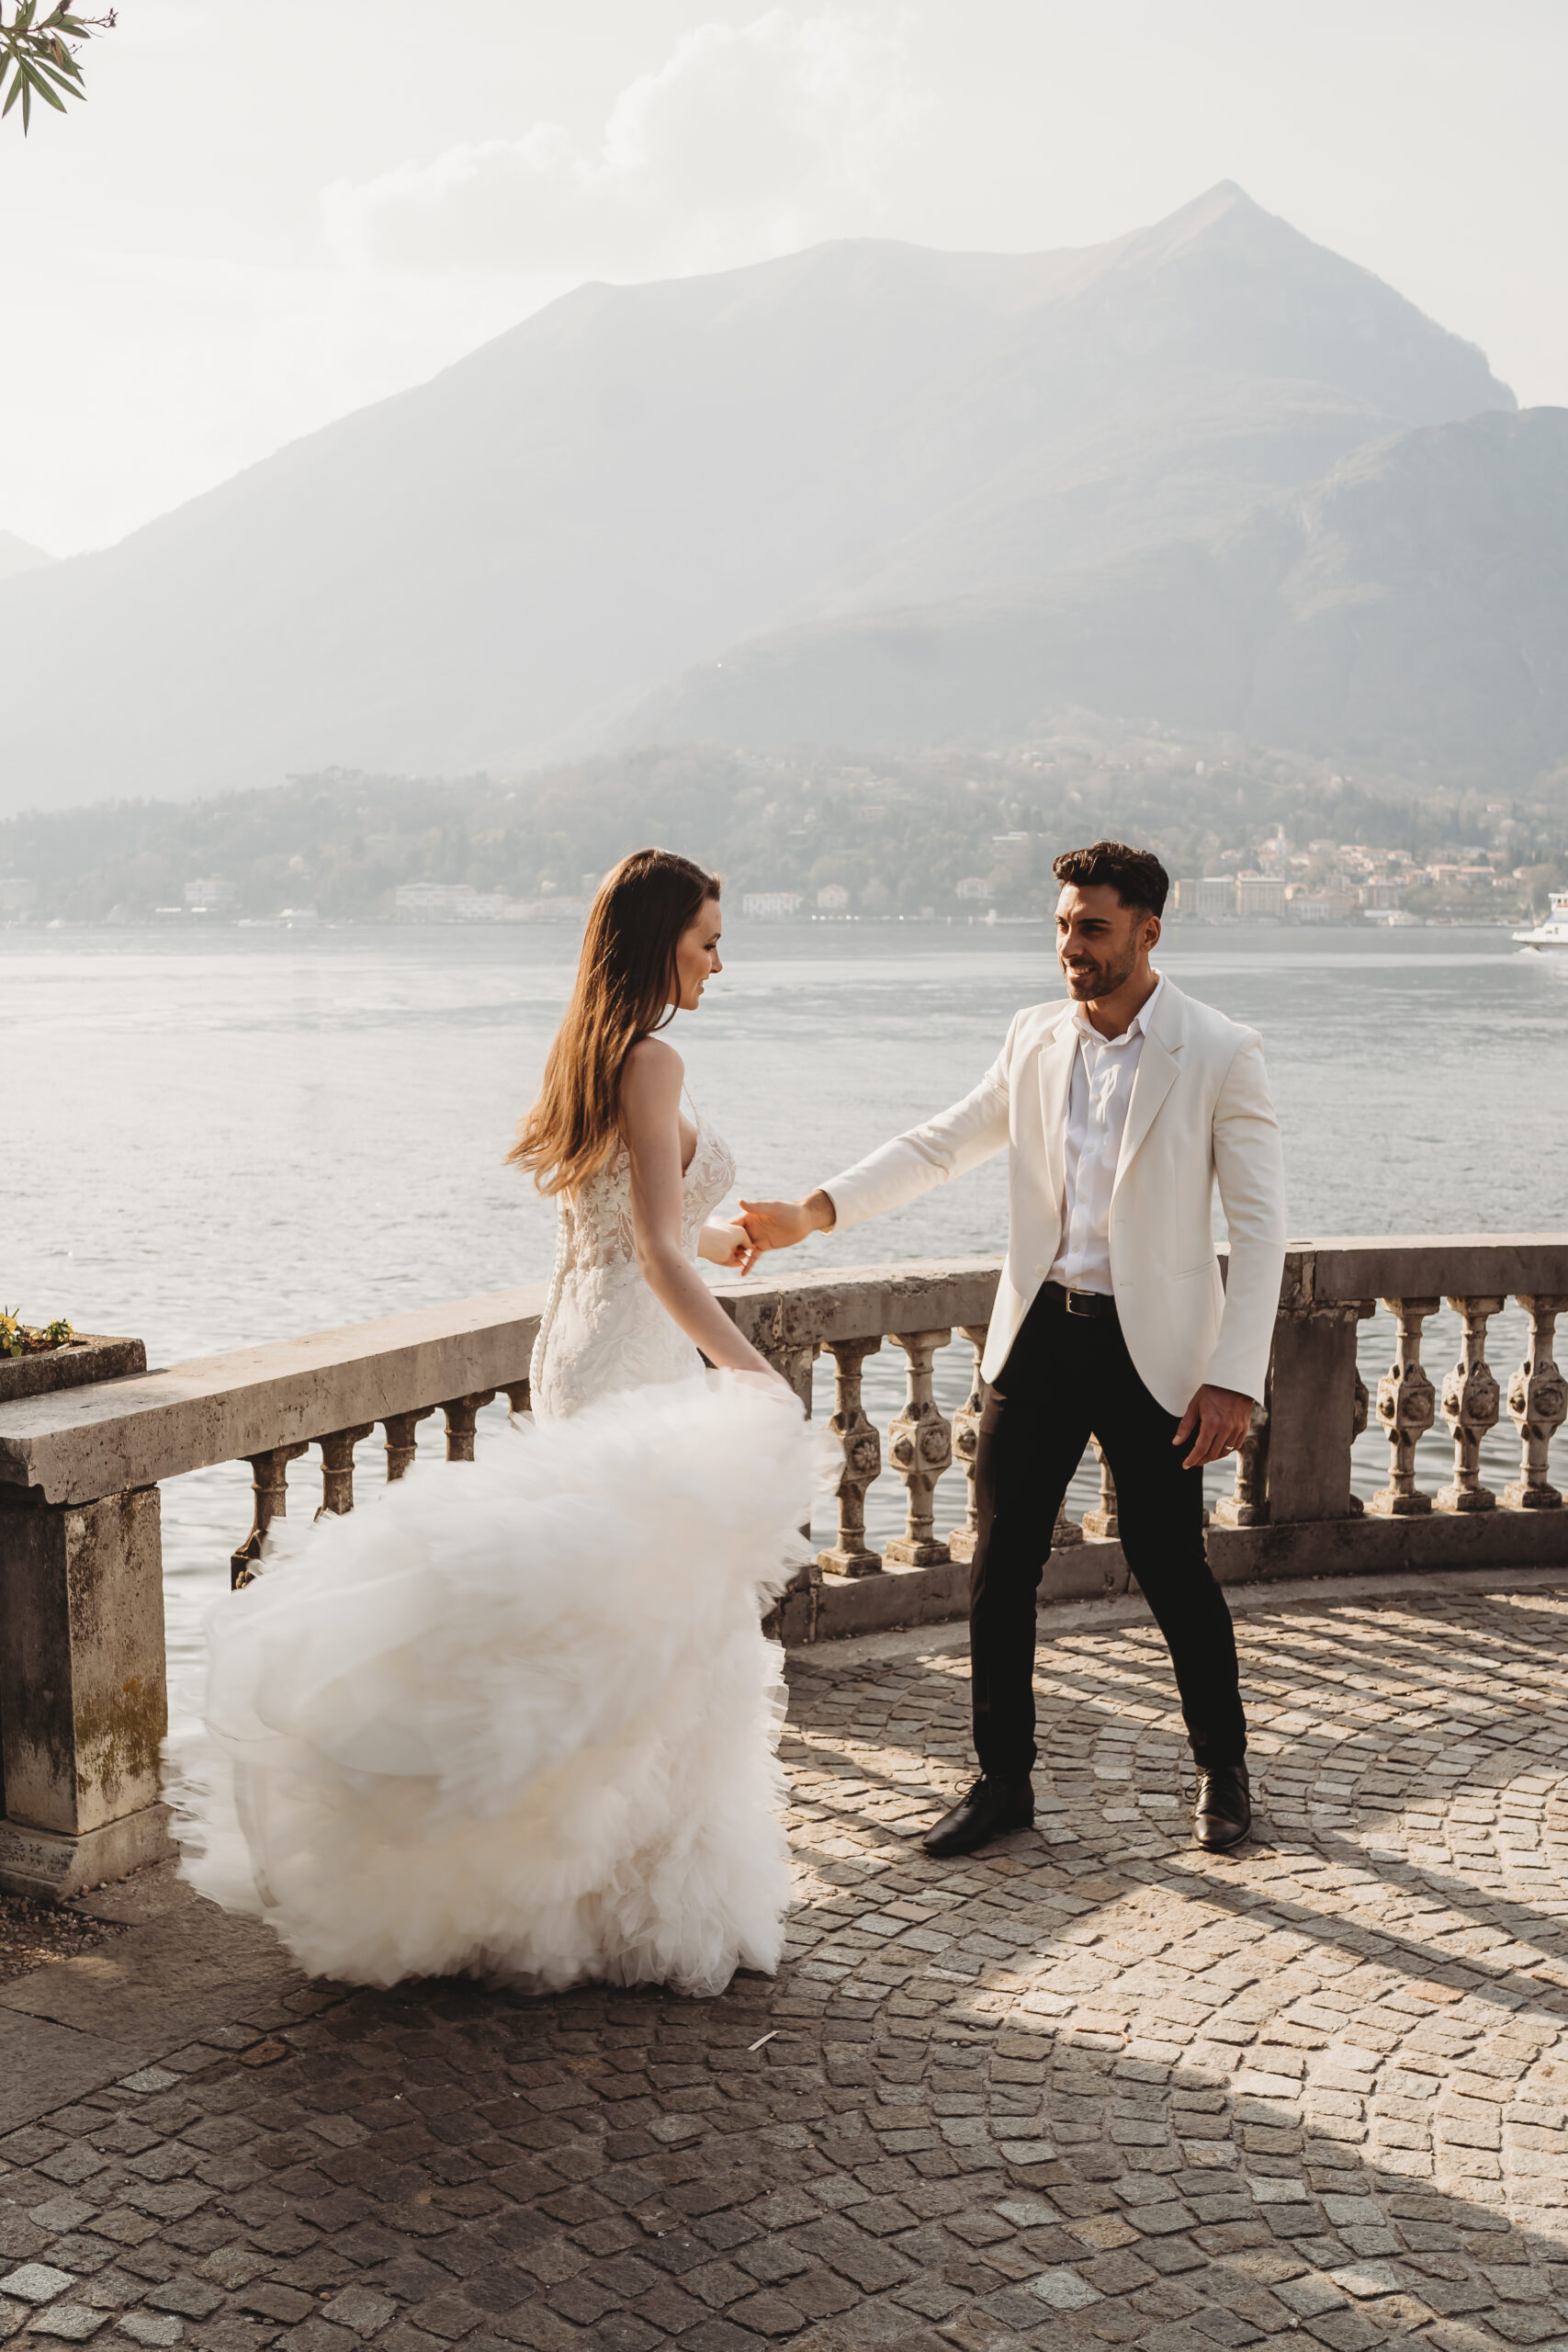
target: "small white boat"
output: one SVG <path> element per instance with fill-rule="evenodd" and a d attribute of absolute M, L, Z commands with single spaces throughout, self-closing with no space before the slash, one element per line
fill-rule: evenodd
<path fill-rule="evenodd" d="M 1515 943 L 1533 949 L 1568 951 L 1568 890 L 1551 893 L 1549 917 L 1544 923 L 1533 929 L 1515 932 L 1512 936 Z"/>

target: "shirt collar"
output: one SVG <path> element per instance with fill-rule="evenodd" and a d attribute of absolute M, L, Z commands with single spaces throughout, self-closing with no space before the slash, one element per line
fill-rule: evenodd
<path fill-rule="evenodd" d="M 1124 1044 L 1135 1035 L 1141 1038 L 1145 1035 L 1165 986 L 1164 976 L 1158 976 L 1154 989 L 1121 1035 L 1108 1039 L 1094 1026 L 1082 1004 L 1075 1001 L 1072 1010 L 1072 1023 L 1080 1036 L 1101 1047 Z"/>

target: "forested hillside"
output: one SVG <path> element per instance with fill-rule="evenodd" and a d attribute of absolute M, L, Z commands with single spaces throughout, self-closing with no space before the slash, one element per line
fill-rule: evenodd
<path fill-rule="evenodd" d="M 1418 861 L 1480 844 L 1532 876 L 1526 894 L 1542 895 L 1568 849 L 1568 766 L 1505 801 L 1375 773 L 1365 775 L 1227 739 L 1118 734 L 1089 720 L 1002 757 L 934 753 L 874 762 L 814 752 L 768 760 L 705 745 L 652 748 L 563 766 L 503 784 L 482 775 L 444 782 L 329 770 L 276 788 L 186 803 L 138 802 L 0 821 L 0 874 L 32 884 L 29 921 L 141 921 L 182 903 L 186 884 L 218 876 L 234 888 L 226 915 L 265 917 L 309 903 L 329 919 L 389 918 L 400 883 L 463 883 L 524 901 L 574 897 L 629 847 L 656 841 L 704 858 L 723 872 L 733 901 L 749 889 L 815 895 L 836 883 L 862 916 L 984 913 L 986 905 L 958 899 L 959 883 L 979 880 L 999 915 L 1045 911 L 1054 901 L 1049 863 L 1060 848 L 1109 831 L 1155 845 L 1175 874 L 1201 874 L 1248 862 L 1263 840 L 1281 831 L 1303 846 L 1315 837 L 1406 850 Z"/>

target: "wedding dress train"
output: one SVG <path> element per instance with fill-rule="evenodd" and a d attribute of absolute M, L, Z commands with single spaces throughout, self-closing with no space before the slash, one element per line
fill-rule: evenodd
<path fill-rule="evenodd" d="M 536 1419 L 490 1439 L 475 1464 L 426 1464 L 352 1515 L 274 1531 L 255 1580 L 209 1612 L 205 1733 L 175 1753 L 174 1801 L 188 1878 L 220 1903 L 260 1912 L 311 1973 L 371 1984 L 463 1971 L 558 1987 L 588 1979 L 718 1992 L 738 1965 L 771 1973 L 778 1962 L 789 1884 L 776 1744 L 783 1715 L 782 1652 L 761 1633 L 761 1615 L 796 1560 L 821 1456 L 795 1401 L 762 1377 L 710 1373 L 637 1272 L 625 1152 L 560 1211 L 560 1250 L 533 1363 Z M 687 1251 L 734 1174 L 727 1149 L 701 1122 L 683 1197 Z"/>

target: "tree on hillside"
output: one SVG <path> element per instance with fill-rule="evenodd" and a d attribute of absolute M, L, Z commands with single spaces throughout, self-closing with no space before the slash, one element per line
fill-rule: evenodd
<path fill-rule="evenodd" d="M 81 70 L 73 44 L 80 44 L 116 25 L 116 11 L 96 18 L 74 15 L 66 0 L 39 17 L 39 0 L 18 0 L 10 22 L 6 23 L 5 0 L 0 0 L 0 119 L 10 114 L 19 101 L 24 135 L 29 128 L 31 104 L 35 96 L 62 113 L 66 98 L 85 96 Z"/>

